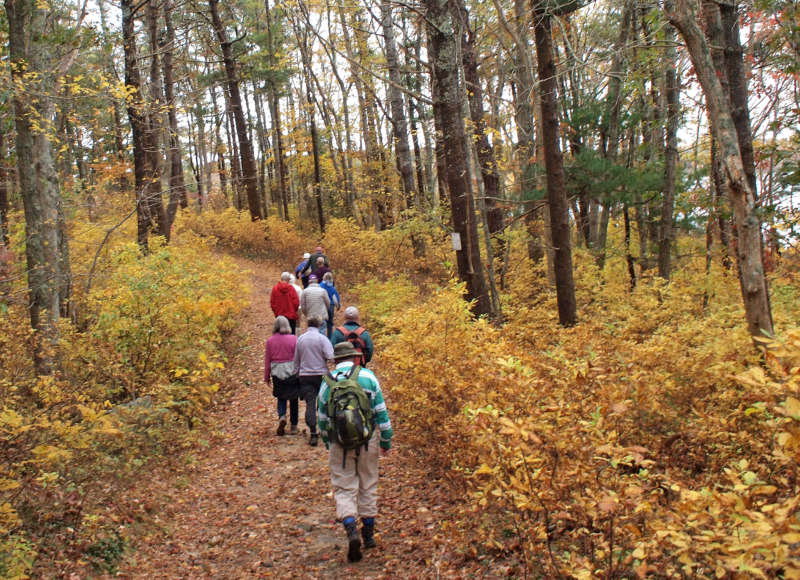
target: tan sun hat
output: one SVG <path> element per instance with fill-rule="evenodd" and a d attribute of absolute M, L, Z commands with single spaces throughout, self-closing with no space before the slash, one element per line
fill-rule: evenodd
<path fill-rule="evenodd" d="M 338 343 L 334 346 L 334 360 L 338 360 L 340 359 L 361 356 L 361 353 L 355 349 L 351 343 L 347 341 L 342 342 Z"/>

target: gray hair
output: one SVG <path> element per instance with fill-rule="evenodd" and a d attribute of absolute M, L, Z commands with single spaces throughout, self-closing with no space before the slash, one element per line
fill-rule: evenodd
<path fill-rule="evenodd" d="M 359 313 L 358 309 L 354 306 L 350 306 L 345 309 L 344 314 L 345 318 L 349 320 L 357 320 L 359 317 Z"/>
<path fill-rule="evenodd" d="M 319 264 L 323 264 L 323 266 L 325 262 L 325 258 L 321 256 L 319 256 L 318 258 L 317 256 L 316 263 Z"/>
<path fill-rule="evenodd" d="M 318 328 L 322 325 L 323 320 L 320 317 L 316 316 L 312 316 L 308 318 L 307 323 L 309 327 L 313 327 Z"/>
<path fill-rule="evenodd" d="M 273 327 L 273 334 L 291 334 L 291 328 L 288 319 L 284 316 L 280 316 L 276 317 Z"/>
<path fill-rule="evenodd" d="M 323 281 L 329 282 L 333 282 L 333 277 L 332 273 L 328 272 L 326 273 L 325 273 L 323 277 Z"/>
<path fill-rule="evenodd" d="M 281 275 L 281 281 L 285 282 L 289 282 L 291 274 L 288 272 L 283 272 Z"/>

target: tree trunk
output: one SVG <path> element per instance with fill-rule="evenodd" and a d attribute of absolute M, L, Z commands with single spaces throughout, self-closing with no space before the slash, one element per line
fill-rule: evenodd
<path fill-rule="evenodd" d="M 397 168 L 400 174 L 406 206 L 412 208 L 417 194 L 414 179 L 414 172 L 408 140 L 408 128 L 403 96 L 401 89 L 402 81 L 392 19 L 392 9 L 390 0 L 381 0 L 381 15 L 384 40 L 384 49 L 390 82 L 388 89 L 388 96 L 390 101 L 392 133 Z"/>
<path fill-rule="evenodd" d="M 629 31 L 633 13 L 633 3 L 629 0 L 625 0 L 622 19 L 609 73 L 608 89 L 606 100 L 606 114 L 607 118 L 601 129 L 601 138 L 603 154 L 606 159 L 612 163 L 616 163 L 619 147 L 620 123 L 620 114 L 622 106 L 622 101 L 620 97 L 623 80 L 623 65 Z M 602 269 L 605 263 L 608 225 L 610 220 L 611 206 L 611 200 L 603 200 L 596 233 L 592 233 L 593 243 L 596 253 L 596 263 Z"/>
<path fill-rule="evenodd" d="M 459 0 L 456 4 L 458 8 L 464 33 L 462 41 L 462 57 L 467 95 L 475 140 L 477 155 L 483 183 L 488 233 L 493 236 L 504 228 L 503 211 L 498 205 L 498 200 L 500 196 L 500 183 L 494 151 L 486 133 L 485 113 L 483 107 L 483 94 L 478 73 L 477 62 L 474 46 L 475 36 L 469 24 L 469 20 L 463 0 Z"/>
<path fill-rule="evenodd" d="M 214 30 L 221 47 L 226 78 L 239 146 L 243 185 L 245 189 L 249 209 L 252 221 L 262 219 L 257 187 L 257 170 L 252 145 L 248 134 L 240 92 L 237 65 L 233 53 L 233 42 L 228 40 L 227 33 L 219 15 L 218 4 L 219 0 L 209 0 L 209 7 Z"/>
<path fill-rule="evenodd" d="M 152 170 L 152 175 L 147 185 L 146 198 L 149 214 L 154 222 L 157 232 L 169 240 L 169 225 L 163 204 L 162 178 L 164 167 L 164 159 L 162 154 L 161 139 L 163 133 L 162 112 L 164 108 L 161 74 L 160 53 L 158 39 L 160 35 L 158 27 L 158 8 L 153 0 L 147 2 L 146 16 L 150 40 L 151 61 L 150 74 L 150 84 L 151 98 L 146 118 L 146 149 L 149 157 Z"/>
<path fill-rule="evenodd" d="M 179 205 L 182 209 L 188 207 L 188 202 L 183 170 L 181 149 L 180 145 L 174 88 L 173 69 L 173 52 L 175 44 L 175 33 L 172 21 L 172 13 L 173 7 L 172 0 L 164 0 L 164 16 L 166 32 L 165 43 L 162 44 L 163 58 L 164 86 L 168 113 L 169 135 L 169 144 L 168 155 L 170 166 L 169 191 L 167 213 L 168 231 L 170 231 Z"/>
<path fill-rule="evenodd" d="M 267 85 L 273 136 L 273 145 L 278 181 L 279 199 L 282 209 L 282 216 L 284 220 L 289 220 L 288 199 L 288 192 L 286 180 L 286 170 L 284 156 L 284 151 L 281 130 L 281 118 L 278 91 L 274 78 L 276 64 L 274 42 L 272 36 L 272 21 L 269 0 L 265 0 L 265 7 L 267 27 L 268 61 L 272 73 L 268 77 Z"/>
<path fill-rule="evenodd" d="M 457 50 L 456 20 L 449 9 L 447 0 L 426 0 L 430 59 L 432 64 L 433 82 L 436 87 L 434 94 L 434 114 L 438 116 L 443 130 L 442 141 L 446 166 L 446 177 L 450 200 L 453 227 L 461 246 L 456 248 L 459 277 L 466 282 L 468 300 L 475 300 L 473 311 L 477 314 L 491 314 L 491 304 L 482 270 L 472 194 L 469 187 L 466 154 L 468 150 L 462 110 L 461 92 L 459 88 L 459 60 Z"/>
<path fill-rule="evenodd" d="M 547 188 L 553 243 L 555 250 L 554 263 L 559 319 L 562 326 L 570 326 L 575 324 L 577 320 L 575 294 L 572 265 L 569 214 L 566 196 L 562 152 L 561 154 L 557 95 L 556 90 L 556 70 L 552 47 L 552 40 L 549 13 L 537 11 L 534 15 L 537 61 L 540 83 L 543 140 L 547 178 Z"/>
<path fill-rule="evenodd" d="M 720 159 L 723 169 L 723 178 L 730 195 L 736 221 L 738 235 L 736 251 L 740 282 L 749 332 L 754 337 L 761 336 L 763 332 L 771 336 L 774 332 L 761 250 L 761 223 L 755 207 L 755 198 L 744 168 L 735 125 L 730 113 L 730 102 L 722 87 L 713 63 L 710 50 L 696 20 L 694 8 L 687 0 L 676 0 L 674 10 L 668 13 L 668 17 L 684 39 L 701 86 L 705 95 L 713 134 L 720 147 Z"/>
<path fill-rule="evenodd" d="M 667 109 L 666 135 L 664 157 L 664 182 L 659 237 L 658 264 L 659 276 L 668 280 L 670 276 L 671 264 L 671 250 L 674 239 L 673 226 L 674 201 L 675 197 L 679 155 L 678 148 L 678 130 L 680 123 L 679 87 L 677 71 L 677 56 L 674 46 L 674 33 L 669 25 L 665 31 L 665 86 Z"/>
<path fill-rule="evenodd" d="M 147 253 L 149 233 L 154 227 L 147 198 L 150 184 L 154 179 L 154 173 L 148 152 L 147 127 L 144 103 L 141 92 L 141 83 L 135 34 L 134 0 L 121 0 L 122 16 L 122 28 L 125 68 L 125 84 L 128 95 L 126 107 L 131 127 L 134 162 L 134 175 L 137 215 L 137 241 L 142 251 Z"/>
<path fill-rule="evenodd" d="M 8 22 L 9 54 L 13 84 L 17 89 L 13 95 L 16 137 L 17 170 L 25 216 L 26 252 L 29 298 L 29 312 L 31 327 L 36 331 L 34 361 L 36 372 L 41 375 L 53 374 L 56 365 L 54 349 L 58 338 L 58 322 L 61 312 L 63 261 L 60 251 L 67 241 L 59 239 L 59 222 L 60 198 L 51 143 L 44 129 L 35 127 L 32 119 L 40 119 L 47 124 L 54 119 L 54 109 L 50 96 L 54 92 L 51 65 L 48 61 L 45 44 L 48 40 L 45 31 L 48 15 L 41 4 L 31 0 L 6 0 L 5 7 Z"/>
<path fill-rule="evenodd" d="M 9 165 L 5 135 L 1 130 L 0 133 L 0 245 L 8 248 L 9 242 L 8 218 L 9 206 Z"/>

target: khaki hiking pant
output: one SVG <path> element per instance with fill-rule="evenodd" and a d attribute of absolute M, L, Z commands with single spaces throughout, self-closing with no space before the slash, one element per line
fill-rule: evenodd
<path fill-rule="evenodd" d="M 341 520 L 348 516 L 357 517 L 374 517 L 378 514 L 377 505 L 378 471 L 380 431 L 376 428 L 367 449 L 360 448 L 358 457 L 355 450 L 346 451 L 338 444 L 331 442 L 329 453 L 329 465 L 336 508 L 337 519 Z M 345 459 L 345 463 L 343 468 L 343 454 Z"/>

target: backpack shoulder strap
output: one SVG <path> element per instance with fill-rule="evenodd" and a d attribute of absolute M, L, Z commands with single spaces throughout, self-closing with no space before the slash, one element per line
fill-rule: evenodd
<path fill-rule="evenodd" d="M 358 328 L 351 331 L 351 332 L 355 333 L 360 339 L 361 335 L 367 330 L 364 327 L 360 326 Z"/>
<path fill-rule="evenodd" d="M 347 335 L 349 331 L 347 330 L 345 326 L 341 325 L 343 326 L 336 327 L 336 330 L 340 332 L 343 336 L 346 336 Z"/>
<path fill-rule="evenodd" d="M 352 380 L 357 381 L 361 369 L 361 365 L 353 365 L 353 366 L 350 371 L 347 378 Z"/>

